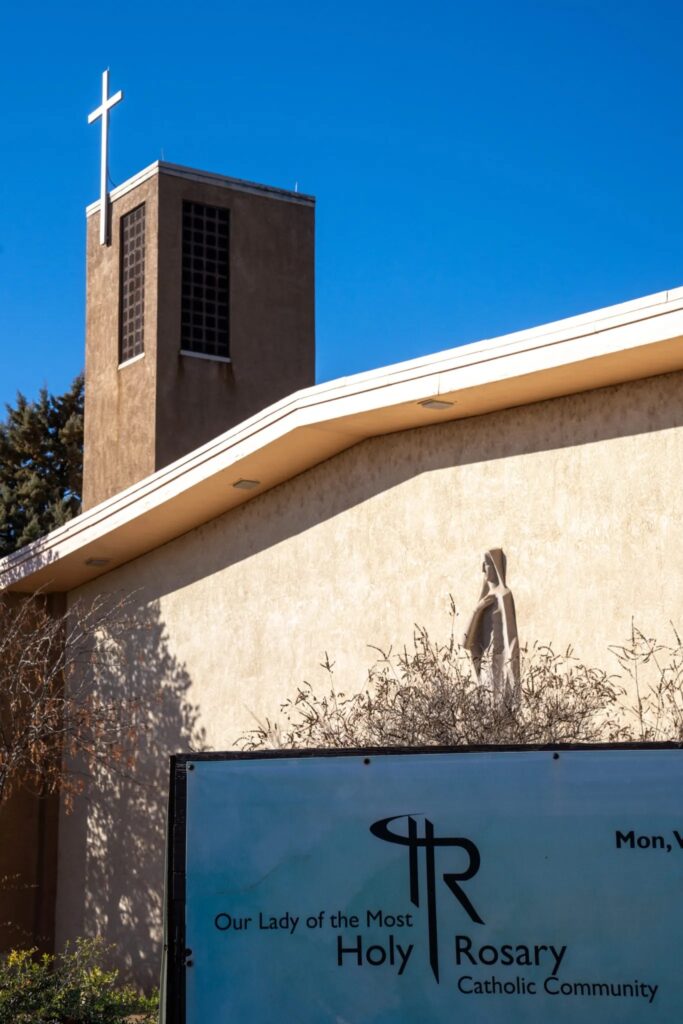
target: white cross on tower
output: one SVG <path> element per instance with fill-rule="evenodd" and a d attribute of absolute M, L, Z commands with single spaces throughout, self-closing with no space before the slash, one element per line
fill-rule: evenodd
<path fill-rule="evenodd" d="M 114 96 L 108 97 L 109 85 L 109 69 L 103 71 L 102 80 L 102 104 L 88 116 L 88 125 L 102 117 L 101 136 L 100 223 L 100 245 L 106 245 L 108 240 L 108 226 L 109 206 L 107 185 L 108 181 L 108 142 L 109 110 L 123 99 L 123 93 L 120 89 Z"/>

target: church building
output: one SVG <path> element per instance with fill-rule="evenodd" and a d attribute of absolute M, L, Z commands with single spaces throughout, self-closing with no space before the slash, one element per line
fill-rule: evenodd
<path fill-rule="evenodd" d="M 552 642 L 557 651 L 571 645 L 583 662 L 612 670 L 609 646 L 624 641 L 634 620 L 649 636 L 666 637 L 672 621 L 683 628 L 683 288 L 343 379 L 315 384 L 314 279 L 314 199 L 308 196 L 158 162 L 112 191 L 106 239 L 100 240 L 102 200 L 87 209 L 86 411 L 83 514 L 0 562 L 0 590 L 20 594 L 43 592 L 64 609 L 101 595 L 126 594 L 146 626 L 130 636 L 130 670 L 116 685 L 152 708 L 137 780 L 89 787 L 69 814 L 55 802 L 21 803 L 22 839 L 3 852 L 0 874 L 16 866 L 35 887 L 19 896 L 16 910 L 28 930 L 59 948 L 75 936 L 99 934 L 115 944 L 128 973 L 142 983 L 157 983 L 162 923 L 165 818 L 169 754 L 193 749 L 231 750 L 255 722 L 271 718 L 302 681 L 322 682 L 320 663 L 329 654 L 341 690 L 361 689 L 373 651 L 410 641 L 415 623 L 446 637 L 451 594 L 464 629 L 480 590 L 482 555 L 492 548 L 504 549 L 521 643 Z"/>

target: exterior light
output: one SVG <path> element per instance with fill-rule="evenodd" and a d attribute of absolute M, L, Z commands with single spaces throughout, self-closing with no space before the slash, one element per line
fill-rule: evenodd
<path fill-rule="evenodd" d="M 259 480 L 245 479 L 241 479 L 237 481 L 231 486 L 238 489 L 249 490 L 254 488 L 260 485 L 261 481 Z"/>
<path fill-rule="evenodd" d="M 93 567 L 102 567 L 107 565 L 111 562 L 111 558 L 105 557 L 92 557 L 85 560 L 85 565 Z"/>
<path fill-rule="evenodd" d="M 455 402 L 436 399 L 429 399 L 417 403 L 424 408 L 431 410 L 441 410 L 449 408 L 455 404 Z"/>

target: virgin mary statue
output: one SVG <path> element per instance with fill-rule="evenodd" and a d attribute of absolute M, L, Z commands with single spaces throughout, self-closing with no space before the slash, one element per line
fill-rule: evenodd
<path fill-rule="evenodd" d="M 491 687 L 495 698 L 507 704 L 515 702 L 519 699 L 520 678 L 520 660 L 514 600 L 512 593 L 505 583 L 506 559 L 501 548 L 493 548 L 485 553 L 482 568 L 484 576 L 481 594 L 463 639 L 463 645 L 470 653 L 477 678 L 482 683 Z"/>

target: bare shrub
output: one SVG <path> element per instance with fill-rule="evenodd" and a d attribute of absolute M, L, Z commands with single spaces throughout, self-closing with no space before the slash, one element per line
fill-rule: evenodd
<path fill-rule="evenodd" d="M 618 660 L 623 676 L 629 681 L 628 692 L 632 695 L 627 705 L 627 715 L 633 737 L 642 742 L 669 741 L 683 742 L 683 643 L 675 627 L 671 625 L 674 642 L 669 645 L 659 643 L 653 638 L 648 637 L 632 623 L 630 639 L 623 645 L 614 645 L 610 649 Z"/>
<path fill-rule="evenodd" d="M 431 639 L 426 630 L 417 626 L 411 644 L 396 652 L 372 648 L 378 653 L 363 689 L 349 695 L 335 685 L 334 665 L 327 656 L 322 664 L 328 681 L 324 690 L 305 682 L 281 705 L 279 717 L 261 723 L 238 739 L 242 749 L 383 747 L 547 744 L 671 740 L 683 740 L 683 647 L 677 634 L 674 647 L 659 645 L 635 630 L 627 644 L 614 648 L 622 673 L 613 675 L 581 663 L 569 650 L 559 655 L 547 644 L 522 650 L 520 689 L 515 698 L 496 699 L 491 688 L 477 680 L 468 652 L 455 641 L 453 629 L 445 644 Z M 656 667 L 656 677 L 633 705 L 631 694 L 644 664 Z"/>
<path fill-rule="evenodd" d="M 11 602 L 0 599 L 0 805 L 20 787 L 42 795 L 60 790 L 68 803 L 84 786 L 83 774 L 102 766 L 122 773 L 132 769 L 135 758 L 138 704 L 120 692 L 115 699 L 101 695 L 96 684 L 103 671 L 111 672 L 113 666 L 125 668 L 124 647 L 130 623 L 126 599 L 95 599 L 91 604 L 78 603 L 63 614 L 50 614 L 45 596 L 35 595 Z"/>

